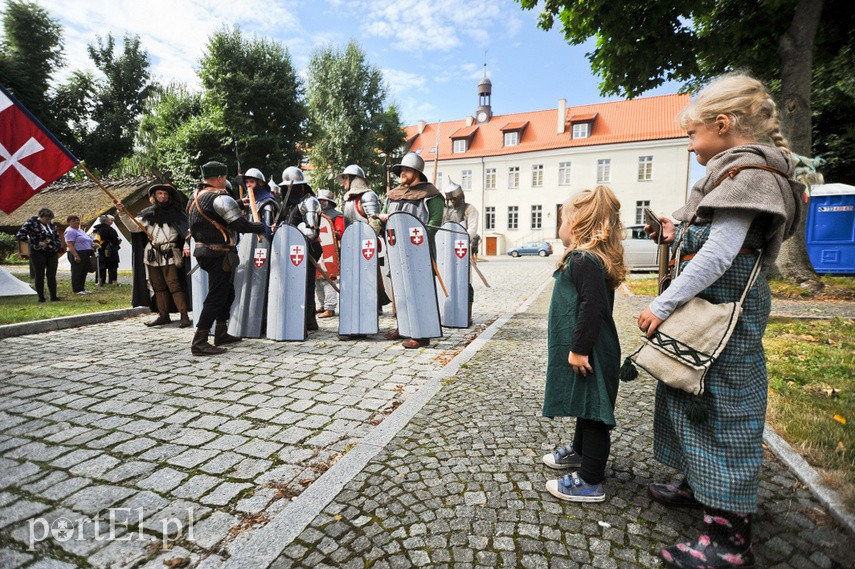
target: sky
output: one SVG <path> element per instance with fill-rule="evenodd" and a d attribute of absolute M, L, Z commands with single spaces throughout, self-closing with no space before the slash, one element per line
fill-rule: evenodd
<path fill-rule="evenodd" d="M 179 81 L 199 89 L 196 71 L 209 37 L 224 26 L 238 25 L 244 34 L 277 41 L 286 46 L 298 71 L 304 73 L 314 51 L 327 44 L 341 49 L 351 40 L 356 40 L 365 52 L 368 63 L 380 69 L 386 79 L 390 100 L 398 105 L 404 124 L 462 119 L 473 114 L 477 105 L 477 84 L 485 70 L 493 85 L 492 103 L 494 115 L 556 108 L 558 99 L 566 98 L 570 106 L 618 99 L 601 97 L 585 53 L 594 46 L 568 46 L 558 30 L 544 31 L 537 27 L 537 11 L 523 11 L 518 3 L 505 0 L 35 0 L 63 25 L 67 71 L 94 68 L 86 52 L 86 45 L 111 32 L 117 40 L 126 34 L 138 35 L 151 58 L 153 75 L 160 82 Z M 648 94 L 675 93 L 680 85 L 670 83 Z"/>

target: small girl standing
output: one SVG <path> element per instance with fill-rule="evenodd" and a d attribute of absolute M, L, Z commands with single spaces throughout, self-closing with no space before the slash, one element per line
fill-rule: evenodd
<path fill-rule="evenodd" d="M 615 288 L 625 280 L 626 269 L 623 263 L 623 226 L 620 219 L 620 203 L 610 188 L 599 186 L 592 191 L 586 189 L 564 204 L 559 235 L 567 249 L 554 274 L 555 282 L 549 314 L 547 375 L 543 411 L 546 417 L 572 416 L 577 418 L 572 445 L 543 456 L 544 463 L 551 468 L 572 470 L 565 477 L 545 483 L 547 490 L 559 499 L 576 502 L 600 502 L 606 499 L 602 484 L 610 451 L 610 429 L 615 426 L 614 408 L 618 390 L 620 361 L 620 346 L 612 314 Z"/>

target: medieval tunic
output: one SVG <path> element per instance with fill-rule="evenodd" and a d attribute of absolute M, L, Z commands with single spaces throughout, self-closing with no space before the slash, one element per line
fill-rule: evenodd
<path fill-rule="evenodd" d="M 614 290 L 607 286 L 601 261 L 594 255 L 586 252 L 574 251 L 567 260 L 565 269 L 558 268 L 553 275 L 555 280 L 549 314 L 547 375 L 542 415 L 549 417 L 569 416 L 601 422 L 609 426 L 615 426 L 614 408 L 618 391 L 620 360 L 620 347 L 616 328 L 612 314 L 614 297 Z M 588 356 L 593 373 L 585 377 L 574 372 L 568 361 L 570 350 Z"/>
<path fill-rule="evenodd" d="M 654 455 L 657 460 L 684 472 L 698 500 L 708 506 L 738 513 L 748 513 L 756 510 L 768 384 L 762 341 L 771 306 L 771 297 L 764 269 L 746 297 L 741 317 L 725 349 L 706 376 L 703 403 L 708 412 L 708 419 L 700 424 L 689 421 L 685 412 L 693 396 L 678 389 L 657 384 L 654 418 Z M 716 180 L 735 165 L 760 164 L 775 167 L 792 176 L 792 163 L 784 151 L 767 145 L 755 144 L 730 149 L 711 159 L 707 166 L 707 176 L 696 184 L 686 206 L 675 212 L 675 217 L 687 221 L 696 213 L 699 219 L 688 228 L 681 245 L 683 253 L 698 253 L 709 238 L 713 213 L 727 217 L 728 211 L 754 211 L 755 215 L 742 245 L 745 249 L 763 250 L 763 267 L 774 263 L 783 240 L 793 234 L 798 217 L 800 184 L 792 184 L 779 175 L 759 170 L 743 170 L 713 190 Z M 738 301 L 756 260 L 756 254 L 737 254 L 730 267 L 698 295 L 714 303 Z M 668 299 L 670 289 L 651 305 L 652 312 L 664 306 L 673 311 Z M 684 276 L 690 261 L 680 263 Z M 670 296 L 681 294 L 678 288 Z"/>
<path fill-rule="evenodd" d="M 438 227 L 441 227 L 444 208 L 444 200 L 441 193 L 431 184 L 427 182 L 423 182 L 410 186 L 400 186 L 390 191 L 387 196 L 386 212 L 390 214 L 399 211 L 407 212 L 415 216 L 426 228 L 431 244 Z"/>

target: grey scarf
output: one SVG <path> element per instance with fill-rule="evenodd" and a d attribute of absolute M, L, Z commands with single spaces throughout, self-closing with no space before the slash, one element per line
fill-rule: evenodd
<path fill-rule="evenodd" d="M 769 214 L 772 220 L 766 231 L 766 244 L 764 248 L 764 266 L 771 266 L 779 254 L 782 242 L 793 235 L 799 222 L 805 185 L 793 180 L 794 166 L 790 151 L 770 145 L 757 143 L 735 147 L 716 155 L 707 163 L 707 175 L 693 186 L 686 204 L 672 214 L 676 219 L 689 222 L 695 214 L 698 222 L 710 222 L 715 209 L 731 209 L 750 210 L 760 214 Z M 733 167 L 758 164 L 776 168 L 789 176 L 789 180 L 773 173 L 757 169 L 746 169 L 739 172 L 732 178 L 725 179 L 718 187 L 714 187 L 717 180 Z"/>

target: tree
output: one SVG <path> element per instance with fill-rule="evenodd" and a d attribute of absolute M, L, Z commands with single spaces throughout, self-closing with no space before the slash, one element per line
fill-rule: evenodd
<path fill-rule="evenodd" d="M 122 157 L 129 156 L 133 150 L 133 138 L 138 126 L 145 99 L 153 88 L 150 82 L 150 64 L 147 52 L 142 49 L 138 36 L 124 36 L 122 54 L 116 54 L 116 45 L 112 34 L 108 34 L 105 41 L 98 36 L 96 43 L 88 45 L 88 53 L 97 68 L 104 74 L 104 79 L 96 81 L 95 103 L 89 120 L 95 125 L 90 132 L 84 134 L 79 142 L 81 156 L 85 157 L 92 167 L 103 172 L 109 171 Z"/>
<path fill-rule="evenodd" d="M 308 68 L 308 93 L 310 148 L 310 162 L 312 166 L 312 181 L 314 185 L 336 191 L 335 175 L 350 164 L 357 163 L 364 169 L 369 180 L 377 183 L 378 188 L 385 187 L 384 156 L 392 156 L 404 144 L 404 137 L 396 107 L 384 108 L 386 92 L 381 71 L 367 63 L 364 53 L 356 42 L 351 41 L 342 52 L 328 46 L 321 48 L 314 53 Z"/>
<path fill-rule="evenodd" d="M 597 38 L 596 49 L 587 55 L 595 73 L 601 77 L 600 92 L 634 97 L 669 80 L 686 82 L 687 88 L 695 88 L 712 77 L 733 69 L 744 69 L 777 89 L 784 131 L 795 153 L 810 156 L 812 151 L 811 103 L 814 49 L 819 45 L 821 53 L 834 53 L 835 44 L 852 29 L 853 13 L 847 0 L 681 0 L 637 2 L 630 0 L 594 0 L 586 2 L 567 0 L 546 0 L 539 18 L 539 27 L 550 29 L 558 17 L 565 37 L 570 44 L 579 44 L 591 37 Z M 815 290 L 821 287 L 808 259 L 804 241 L 805 207 L 801 232 L 785 243 L 778 264 L 785 277 Z M 517 0 L 525 10 L 538 6 L 538 0 Z M 817 29 L 823 29 L 817 42 Z"/>
<path fill-rule="evenodd" d="M 231 156 L 227 163 L 236 163 L 239 172 L 254 166 L 271 176 L 275 170 L 281 172 L 286 166 L 298 164 L 302 156 L 300 146 L 304 139 L 303 132 L 306 113 L 302 98 L 302 85 L 288 52 L 281 44 L 261 39 L 246 40 L 238 29 L 220 30 L 210 38 L 207 52 L 202 60 L 199 74 L 206 92 L 205 96 L 221 115 L 223 123 L 217 127 L 225 130 L 229 135 L 222 140 L 224 149 Z"/>
<path fill-rule="evenodd" d="M 61 136 L 64 132 L 62 121 L 53 104 L 49 87 L 55 72 L 64 66 L 62 30 L 60 24 L 43 9 L 34 3 L 15 0 L 8 0 L 2 19 L 3 36 L 0 40 L 0 81 L 50 130 Z"/>

